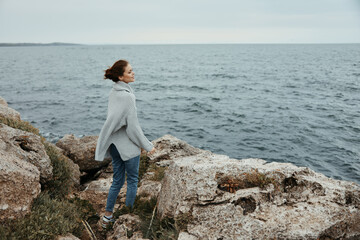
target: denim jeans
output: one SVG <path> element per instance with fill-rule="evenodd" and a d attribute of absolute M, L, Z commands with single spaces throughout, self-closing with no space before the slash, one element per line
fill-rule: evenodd
<path fill-rule="evenodd" d="M 112 158 L 113 172 L 113 181 L 111 186 L 109 192 L 107 200 L 106 211 L 112 212 L 118 195 L 125 181 L 125 171 L 127 175 L 127 188 L 125 205 L 132 207 L 134 203 L 137 191 L 138 177 L 139 165 L 140 155 L 125 161 L 122 160 L 119 153 L 114 144 L 110 144 L 110 154 Z"/>

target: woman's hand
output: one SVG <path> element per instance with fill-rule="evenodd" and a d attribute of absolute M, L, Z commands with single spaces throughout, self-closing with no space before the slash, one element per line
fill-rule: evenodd
<path fill-rule="evenodd" d="M 151 155 L 155 153 L 156 149 L 154 146 L 152 150 L 147 153 L 150 155 Z"/>

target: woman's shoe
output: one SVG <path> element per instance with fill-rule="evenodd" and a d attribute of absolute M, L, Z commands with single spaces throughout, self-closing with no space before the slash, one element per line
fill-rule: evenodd
<path fill-rule="evenodd" d="M 104 229 L 108 229 L 115 221 L 115 219 L 113 217 L 109 218 L 105 216 L 103 216 L 102 220 L 102 224 L 101 224 Z"/>

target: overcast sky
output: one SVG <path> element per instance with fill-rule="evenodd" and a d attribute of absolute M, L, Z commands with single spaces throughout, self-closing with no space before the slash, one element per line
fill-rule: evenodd
<path fill-rule="evenodd" d="M 94 44 L 133 44 L 174 43 L 360 43 L 360 0 L 213 0 L 81 0 L 0 0 L 0 42 L 64 42 Z"/>

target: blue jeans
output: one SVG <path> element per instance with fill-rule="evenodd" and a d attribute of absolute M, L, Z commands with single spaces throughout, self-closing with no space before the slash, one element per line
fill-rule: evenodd
<path fill-rule="evenodd" d="M 125 161 L 122 160 L 119 153 L 114 144 L 110 144 L 110 154 L 112 158 L 113 172 L 113 181 L 111 186 L 109 192 L 107 200 L 106 211 L 112 212 L 118 195 L 125 181 L 125 171 L 127 175 L 127 189 L 125 205 L 128 206 L 133 207 L 137 191 L 138 177 L 139 165 L 140 155 Z"/>

